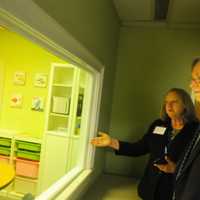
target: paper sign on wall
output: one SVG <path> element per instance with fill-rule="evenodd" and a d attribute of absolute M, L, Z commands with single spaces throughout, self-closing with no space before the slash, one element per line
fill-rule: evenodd
<path fill-rule="evenodd" d="M 48 75 L 39 73 L 35 75 L 34 84 L 34 86 L 39 87 L 46 87 L 47 85 L 47 76 Z"/>
<path fill-rule="evenodd" d="M 36 96 L 34 97 L 33 97 L 32 101 L 32 105 L 31 109 L 35 111 L 40 111 L 41 113 L 44 109 L 44 98 L 42 97 Z"/>
<path fill-rule="evenodd" d="M 19 108 L 22 107 L 22 95 L 20 94 L 14 94 L 11 96 L 10 103 L 11 107 Z"/>
<path fill-rule="evenodd" d="M 14 84 L 19 85 L 25 85 L 26 77 L 26 73 L 25 72 L 21 72 L 17 71 L 19 72 L 15 72 L 14 77 L 14 81 L 13 79 Z"/>

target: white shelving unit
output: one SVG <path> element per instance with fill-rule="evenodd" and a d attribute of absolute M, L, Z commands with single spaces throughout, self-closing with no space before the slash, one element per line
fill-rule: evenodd
<path fill-rule="evenodd" d="M 37 194 L 38 180 L 39 182 L 38 176 L 34 178 L 33 178 L 28 175 L 29 176 L 18 175 L 16 171 L 16 175 L 14 181 L 8 186 L 2 190 L 0 192 L 0 196 L 17 199 L 17 198 L 21 199 L 24 195 L 25 194 L 29 192 L 33 194 Z M 20 134 L 20 133 L 16 131 L 6 130 L 1 129 L 0 132 L 0 138 L 10 141 L 10 151 L 9 155 L 1 155 L 1 162 L 8 162 L 14 166 L 16 170 L 18 156 L 17 155 L 17 151 L 18 151 L 17 147 L 17 143 L 20 142 L 26 144 L 35 144 L 41 146 L 42 142 L 42 140 L 41 139 L 33 138 L 29 136 Z M 33 162 L 35 162 L 27 159 L 21 158 L 19 158 L 23 161 L 24 160 L 28 164 Z M 3 147 L 3 143 L 1 140 L 0 145 L 2 147 Z M 40 165 L 40 163 L 38 160 L 38 164 Z M 40 157 L 40 151 L 38 154 L 39 154 Z M 5 159 L 5 160 L 2 159 L 6 158 Z"/>
<path fill-rule="evenodd" d="M 76 165 L 78 145 L 79 140 L 80 136 L 81 116 L 81 112 L 83 103 L 85 78 L 83 78 L 87 75 L 78 68 L 72 65 L 60 64 L 53 64 L 51 69 L 50 82 L 48 96 L 48 110 L 46 116 L 46 128 L 44 141 L 45 141 L 44 147 L 42 150 L 42 160 L 41 158 L 42 168 L 40 174 L 41 179 L 39 189 L 40 192 L 48 188 L 49 186 L 60 178 Z M 63 98 L 60 104 L 55 101 L 56 98 Z M 79 99 L 80 91 L 82 96 L 82 100 Z"/>
<path fill-rule="evenodd" d="M 88 81 L 89 77 L 88 73 L 72 65 L 64 64 L 52 64 L 52 66 L 49 81 L 47 105 L 45 121 L 45 128 L 43 137 L 41 139 L 33 138 L 23 134 L 19 131 L 4 130 L 0 128 L 0 137 L 10 139 L 11 143 L 10 148 L 10 152 L 8 158 L 8 162 L 9 162 L 16 166 L 17 158 L 17 142 L 27 142 L 41 145 L 40 159 L 38 163 L 39 165 L 39 173 L 37 178 L 33 178 L 20 176 L 17 175 L 14 181 L 6 188 L 0 191 L 0 196 L 11 197 L 20 199 L 25 193 L 39 194 L 64 175 L 73 168 L 79 164 L 78 158 L 84 152 L 83 143 L 86 139 L 83 139 L 82 124 L 86 127 L 87 118 L 89 111 L 89 106 L 91 97 L 91 77 L 90 82 Z M 85 101 L 88 105 L 84 106 L 88 111 L 84 113 L 84 117 L 82 112 L 84 103 Z M 90 85 L 89 89 L 86 93 L 86 88 Z"/>

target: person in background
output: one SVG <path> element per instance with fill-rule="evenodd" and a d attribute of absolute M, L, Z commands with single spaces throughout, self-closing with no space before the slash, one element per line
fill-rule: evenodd
<path fill-rule="evenodd" d="M 173 174 L 161 172 L 155 165 L 166 162 L 164 157 L 167 155 L 167 158 L 171 164 L 177 163 L 182 153 L 187 145 L 191 140 L 196 129 L 198 125 L 198 121 L 195 114 L 195 109 L 191 99 L 187 92 L 182 89 L 177 88 L 173 88 L 168 91 L 165 96 L 164 101 L 162 106 L 160 118 L 154 121 L 149 127 L 147 132 L 140 140 L 133 143 L 125 142 L 117 140 L 119 139 L 111 138 L 107 133 L 99 132 L 100 136 L 92 139 L 91 142 L 94 146 L 99 147 L 110 147 L 115 150 L 116 155 L 139 156 L 149 154 L 149 159 L 145 170 L 144 175 L 139 185 L 138 189 L 138 193 L 140 197 L 144 200 L 170 200 L 172 195 L 173 185 Z"/>
<path fill-rule="evenodd" d="M 180 161 L 177 165 L 175 173 L 175 177 L 174 190 L 172 199 L 175 200 L 200 200 L 200 124 L 190 143 L 186 149 Z M 200 58 L 197 58 L 193 61 L 192 66 L 192 76 L 191 83 L 190 85 L 194 95 L 195 99 L 195 106 L 198 118 L 200 119 Z M 166 164 L 169 166 L 167 167 L 169 171 L 173 171 L 173 167 L 170 167 L 174 164 Z M 191 132 L 193 132 L 192 129 Z"/>

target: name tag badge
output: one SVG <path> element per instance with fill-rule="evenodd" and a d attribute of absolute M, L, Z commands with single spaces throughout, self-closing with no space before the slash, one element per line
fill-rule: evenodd
<path fill-rule="evenodd" d="M 156 126 L 153 132 L 155 134 L 164 135 L 166 128 L 167 127 Z"/>

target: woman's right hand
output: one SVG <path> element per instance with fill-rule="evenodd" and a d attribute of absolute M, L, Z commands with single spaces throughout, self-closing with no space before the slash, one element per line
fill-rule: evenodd
<path fill-rule="evenodd" d="M 110 146 L 112 141 L 111 137 L 107 134 L 103 132 L 99 132 L 99 135 L 101 136 L 96 137 L 91 140 L 91 144 L 92 144 L 97 147 L 106 147 Z"/>

